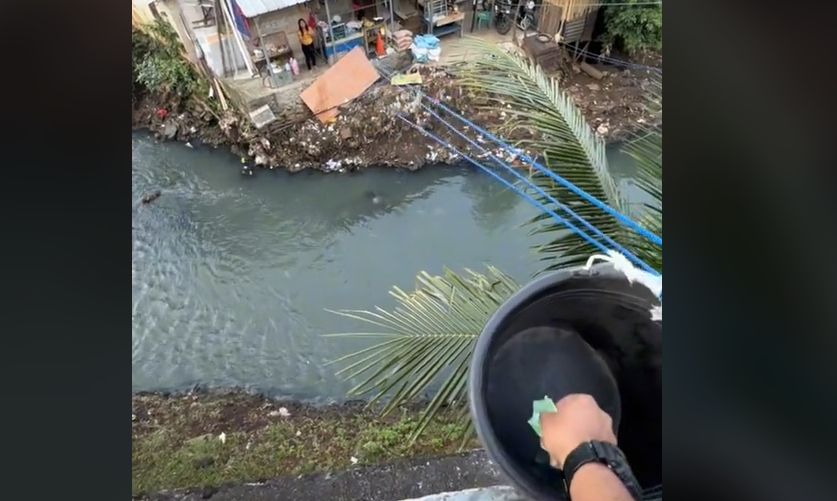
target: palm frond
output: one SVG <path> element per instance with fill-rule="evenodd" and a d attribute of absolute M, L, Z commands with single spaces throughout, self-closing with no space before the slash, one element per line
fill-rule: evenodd
<path fill-rule="evenodd" d="M 433 276 L 425 272 L 418 273 L 415 291 L 406 292 L 395 286 L 390 292 L 399 304 L 391 312 L 377 306 L 373 311 L 339 310 L 332 313 L 378 326 L 382 332 L 329 334 L 332 336 L 367 337 L 383 337 L 383 341 L 331 362 L 348 365 L 337 373 L 351 380 L 363 379 L 349 391 L 351 395 L 372 395 L 368 405 L 389 397 L 382 412 L 386 414 L 413 399 L 422 397 L 432 388 L 438 388 L 420 417 L 417 427 L 412 436 L 414 441 L 441 407 L 458 406 L 463 432 L 463 444 L 472 431 L 467 410 L 467 376 L 474 344 L 489 316 L 519 287 L 516 282 L 496 268 L 489 267 L 484 275 L 467 269 L 463 276 L 446 269 L 442 276 Z"/>
<path fill-rule="evenodd" d="M 529 133 L 516 139 L 518 145 L 540 152 L 546 167 L 620 212 L 625 208 L 608 167 L 604 142 L 595 134 L 569 96 L 561 90 L 557 80 L 546 75 L 540 67 L 518 54 L 504 49 L 497 45 L 475 40 L 466 40 L 461 43 L 471 50 L 471 55 L 452 71 L 462 85 L 490 98 L 487 107 L 510 117 L 497 131 L 513 138 L 525 129 Z M 538 249 L 550 265 L 548 270 L 582 263 L 590 254 L 599 250 L 547 215 L 539 215 L 530 222 L 535 224 L 538 232 L 557 232 L 554 240 Z M 531 180 L 553 198 L 560 201 L 609 237 L 620 243 L 625 240 L 626 233 L 614 218 L 586 202 L 545 175 L 536 172 Z M 531 192 L 545 206 L 562 216 L 566 214 L 546 198 Z"/>
<path fill-rule="evenodd" d="M 422 414 L 412 439 L 419 435 L 442 406 L 459 406 L 458 415 L 462 423 L 463 445 L 473 433 L 466 404 L 468 368 L 476 339 L 489 317 L 519 286 L 512 279 L 495 268 L 489 267 L 486 275 L 467 270 L 464 277 L 446 269 L 442 276 L 432 276 L 425 272 L 418 274 L 416 289 L 409 294 L 396 287 L 390 292 L 399 304 L 392 312 L 377 307 L 372 311 L 342 310 L 335 313 L 379 327 L 379 332 L 333 334 L 339 336 L 376 338 L 379 342 L 333 362 L 346 365 L 339 374 L 359 382 L 349 393 L 356 395 L 372 395 L 370 404 L 389 397 L 383 412 L 387 413 L 412 399 L 430 393 L 436 393 Z M 470 53 L 451 69 L 461 84 L 486 97 L 486 102 L 481 108 L 503 113 L 509 118 L 496 132 L 515 139 L 517 144 L 538 152 L 546 166 L 583 190 L 624 214 L 628 206 L 610 174 L 605 154 L 605 145 L 593 132 L 567 94 L 538 67 L 519 55 L 488 43 L 466 39 L 460 42 Z M 622 227 L 615 219 L 559 185 L 546 175 L 536 174 L 531 178 L 540 188 L 656 269 L 662 271 L 661 249 Z M 648 193 L 655 202 L 638 214 L 630 214 L 642 226 L 658 235 L 662 232 L 661 129 L 653 124 L 626 147 L 638 164 L 637 186 Z M 555 238 L 537 249 L 550 270 L 583 263 L 596 249 L 545 213 L 530 220 L 533 233 L 555 233 Z M 544 205 L 559 214 L 561 210 L 545 197 L 530 192 Z M 651 105 L 661 105 L 660 93 L 652 88 Z"/>
<path fill-rule="evenodd" d="M 637 134 L 635 138 L 624 147 L 624 151 L 630 155 L 636 163 L 637 169 L 635 180 L 637 186 L 649 195 L 653 202 L 644 206 L 642 212 L 632 215 L 642 227 L 657 235 L 662 235 L 663 228 L 662 223 L 662 105 L 661 82 L 652 80 L 652 84 L 646 95 L 646 105 L 654 118 L 654 123 Z M 628 237 L 629 244 L 634 253 L 655 269 L 662 273 L 662 250 L 632 232 Z"/>

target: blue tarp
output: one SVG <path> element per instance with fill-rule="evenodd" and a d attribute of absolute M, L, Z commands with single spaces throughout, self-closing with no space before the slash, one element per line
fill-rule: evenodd
<path fill-rule="evenodd" d="M 414 38 L 413 42 L 417 48 L 433 49 L 438 47 L 440 40 L 436 36 L 429 34 L 419 35 Z"/>

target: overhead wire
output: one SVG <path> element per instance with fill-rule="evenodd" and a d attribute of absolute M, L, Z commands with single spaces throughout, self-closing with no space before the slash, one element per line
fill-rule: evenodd
<path fill-rule="evenodd" d="M 521 174 L 513 167 L 504 162 L 500 159 L 460 131 L 427 106 L 422 105 L 423 108 L 452 131 L 465 140 L 480 151 L 487 154 L 490 158 L 503 167 L 526 185 L 532 188 L 540 195 L 556 205 L 570 216 L 607 243 L 614 249 L 623 254 L 637 265 L 649 272 L 655 273 L 655 270 L 646 263 L 611 238 L 567 206 L 554 198 Z"/>
<path fill-rule="evenodd" d="M 519 155 L 525 162 L 571 191 L 581 198 L 602 210 L 615 218 L 624 226 L 630 229 L 655 245 L 662 246 L 662 239 L 642 227 L 626 216 L 570 182 L 524 153 L 515 151 L 509 145 L 486 130 L 459 114 L 436 99 L 431 98 L 422 92 L 422 96 L 462 122 L 485 136 L 510 153 Z"/>
<path fill-rule="evenodd" d="M 475 124 L 439 101 L 428 96 L 421 89 L 416 89 L 417 96 L 427 100 L 491 140 L 504 151 L 520 158 L 538 171 L 554 180 L 583 199 L 612 216 L 622 225 L 630 229 L 652 243 L 662 247 L 662 239 L 640 226 L 632 220 L 540 164 L 520 150 L 515 149 L 489 132 Z M 455 127 L 425 105 L 420 105 L 447 128 L 467 141 L 517 177 L 528 187 L 534 190 L 592 231 L 613 248 L 644 270 L 659 276 L 658 272 L 569 208 L 549 195 L 510 166 L 463 134 Z M 596 248 L 606 252 L 608 247 L 547 207 L 492 170 L 466 155 L 454 146 L 399 114 L 397 117 L 425 135 L 490 175 L 533 205 L 581 237 Z M 396 72 L 389 72 L 382 68 L 377 68 L 389 78 Z"/>
<path fill-rule="evenodd" d="M 512 190 L 529 203 L 552 217 L 595 247 L 607 253 L 608 248 L 598 241 L 594 239 L 571 223 L 542 204 L 526 193 L 519 189 L 513 184 L 492 170 L 484 166 L 438 136 L 407 119 L 401 114 L 397 115 L 400 119 L 426 136 L 429 137 L 444 147 L 450 149 L 453 153 L 479 168 Z"/>
<path fill-rule="evenodd" d="M 609 62 L 614 65 L 620 65 L 634 67 L 656 72 L 662 74 L 662 68 L 660 68 L 644 65 L 606 56 L 602 54 L 598 54 L 585 49 L 573 47 L 570 42 L 560 41 L 559 43 L 585 56 L 598 59 L 604 61 Z"/>

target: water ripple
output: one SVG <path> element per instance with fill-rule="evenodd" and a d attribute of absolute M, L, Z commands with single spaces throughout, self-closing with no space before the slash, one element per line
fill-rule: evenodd
<path fill-rule="evenodd" d="M 260 173 L 252 178 L 239 175 L 240 162 L 229 154 L 166 143 L 160 144 L 140 133 L 133 138 L 132 193 L 132 357 L 134 390 L 181 390 L 196 384 L 245 387 L 278 396 L 325 401 L 342 398 L 350 384 L 337 379 L 326 362 L 364 345 L 365 341 L 327 339 L 320 334 L 361 328 L 323 310 L 327 308 L 366 308 L 374 305 L 393 306 L 387 291 L 393 284 L 409 289 L 418 270 L 441 270 L 443 265 L 477 267 L 488 260 L 523 280 L 539 266 L 528 250 L 535 241 L 518 225 L 532 216 L 533 210 L 524 203 L 496 202 L 490 178 L 462 169 L 428 169 L 414 174 L 374 169 L 359 175 Z M 143 194 L 159 189 L 163 195 L 148 206 L 140 203 Z M 490 215 L 474 217 L 475 205 Z"/>

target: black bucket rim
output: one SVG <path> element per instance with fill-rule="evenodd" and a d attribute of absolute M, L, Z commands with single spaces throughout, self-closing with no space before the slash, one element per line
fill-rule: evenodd
<path fill-rule="evenodd" d="M 489 318 L 477 339 L 469 369 L 468 393 L 469 409 L 474 427 L 478 437 L 492 461 L 496 463 L 505 476 L 511 480 L 514 486 L 533 499 L 539 499 L 542 493 L 531 489 L 528 484 L 511 465 L 514 461 L 500 445 L 498 438 L 489 425 L 487 417 L 488 411 L 482 390 L 484 385 L 484 371 L 474 370 L 485 362 L 494 336 L 485 334 L 498 332 L 498 328 L 511 312 L 518 308 L 531 297 L 563 281 L 583 274 L 587 276 L 616 277 L 627 280 L 626 275 L 611 263 L 606 262 L 589 266 L 577 266 L 548 273 L 531 281 L 512 294 Z"/>

